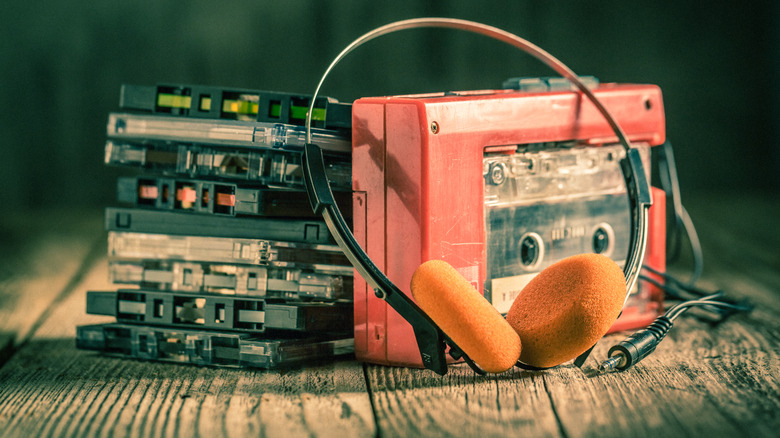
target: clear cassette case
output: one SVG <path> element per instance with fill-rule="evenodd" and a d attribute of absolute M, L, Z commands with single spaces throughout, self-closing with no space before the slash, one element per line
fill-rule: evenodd
<path fill-rule="evenodd" d="M 209 178 L 213 177 L 246 181 L 276 187 L 303 188 L 303 177 L 301 163 L 301 153 L 297 151 L 281 150 L 263 148 L 253 149 L 237 147 L 212 147 L 200 144 L 139 140 L 135 141 L 119 140 L 107 140 L 103 157 L 106 165 L 133 167 L 155 172 L 193 177 Z M 334 188 L 351 189 L 351 162 L 344 156 L 330 154 L 326 156 L 326 171 Z"/>
<path fill-rule="evenodd" d="M 323 245 L 256 239 L 158 234 L 110 231 L 108 235 L 108 254 L 112 259 L 139 260 L 148 259 L 194 261 L 214 263 L 247 264 L 281 267 L 304 268 L 317 272 L 342 275 L 351 275 L 353 270 L 346 257 L 337 245 Z"/>

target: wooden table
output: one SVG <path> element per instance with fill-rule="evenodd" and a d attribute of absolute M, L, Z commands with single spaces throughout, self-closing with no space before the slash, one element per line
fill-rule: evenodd
<path fill-rule="evenodd" d="M 656 352 L 628 372 L 600 374 L 596 366 L 621 335 L 612 335 L 600 343 L 582 371 L 570 364 L 541 372 L 511 371 L 497 376 L 479 377 L 463 365 L 453 367 L 444 378 L 424 370 L 365 365 L 349 359 L 281 371 L 220 369 L 113 358 L 75 349 L 75 325 L 112 320 L 85 314 L 85 290 L 109 288 L 101 212 L 46 212 L 5 214 L 0 223 L 0 434 L 4 436 L 335 436 L 340 438 L 371 436 L 708 436 L 780 436 L 780 269 L 778 221 L 780 206 L 777 195 L 743 195 L 694 196 L 687 203 L 700 232 L 705 252 L 705 274 L 700 286 L 725 289 L 733 297 L 749 297 L 757 308 L 749 315 L 737 316 L 714 328 L 691 317 L 682 317 Z M 684 275 L 687 269 L 683 262 L 678 271 Z"/>

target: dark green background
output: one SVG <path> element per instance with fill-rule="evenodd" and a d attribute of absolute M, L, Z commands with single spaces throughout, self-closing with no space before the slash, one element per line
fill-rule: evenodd
<path fill-rule="evenodd" d="M 114 203 L 116 175 L 123 171 L 102 166 L 106 114 L 116 108 L 120 84 L 190 83 L 311 93 L 327 64 L 347 43 L 368 30 L 395 20 L 423 16 L 448 16 L 484 22 L 524 36 L 560 58 L 579 74 L 592 74 L 604 81 L 654 83 L 661 86 L 665 99 L 668 135 L 675 145 L 683 192 L 726 190 L 777 192 L 780 185 L 780 160 L 778 152 L 780 53 L 780 3 L 768 1 L 739 2 L 513 1 L 386 2 L 332 1 L 93 1 L 5 2 L 0 8 L 0 188 L 0 204 L 5 210 L 52 206 L 98 206 Z M 449 30 L 416 30 L 381 38 L 358 50 L 334 71 L 322 92 L 348 102 L 360 96 L 497 87 L 507 76 L 550 74 L 537 62 L 507 46 L 482 37 Z"/>

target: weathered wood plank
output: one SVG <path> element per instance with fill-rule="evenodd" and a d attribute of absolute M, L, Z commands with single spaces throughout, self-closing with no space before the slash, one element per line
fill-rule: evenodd
<path fill-rule="evenodd" d="M 18 351 L 0 372 L 0 429 L 13 436 L 66 435 L 129 436 L 301 436 L 328 436 L 361 437 L 375 435 L 374 419 L 366 388 L 362 366 L 355 361 L 345 360 L 281 371 L 222 369 L 139 361 L 108 357 L 75 349 L 75 325 L 108 321 L 112 319 L 85 315 L 85 290 L 107 288 L 107 266 L 105 258 L 92 270 L 67 298 L 62 301 L 24 347 Z"/>
<path fill-rule="evenodd" d="M 758 196 L 729 199 L 705 198 L 691 214 L 705 217 L 696 223 L 705 251 L 705 275 L 700 286 L 711 289 L 725 288 L 730 296 L 751 299 L 758 307 L 751 315 L 735 317 L 715 327 L 688 317 L 681 318 L 655 353 L 626 372 L 602 374 L 597 371 L 598 362 L 606 358 L 609 347 L 623 338 L 624 334 L 611 335 L 600 343 L 582 371 L 570 364 L 536 373 L 512 371 L 499 376 L 477 377 L 461 364 L 441 379 L 428 371 L 368 366 L 367 371 L 381 436 L 404 436 L 410 434 L 429 436 L 506 436 L 520 434 L 578 437 L 583 436 L 725 436 L 730 435 L 775 436 L 780 427 L 780 388 L 777 377 L 780 373 L 780 271 L 778 245 L 778 201 Z M 674 270 L 687 275 L 690 258 L 688 253 Z"/>
<path fill-rule="evenodd" d="M 498 376 L 478 377 L 462 365 L 452 368 L 448 375 L 441 378 L 428 371 L 371 366 L 366 369 L 377 414 L 377 422 L 382 436 L 506 436 L 511 433 L 552 436 L 656 436 L 669 434 L 676 436 L 724 436 L 749 431 L 751 436 L 773 436 L 780 424 L 780 390 L 777 379 L 780 369 L 778 326 L 765 314 L 749 321 L 729 321 L 715 328 L 694 320 L 681 320 L 653 354 L 631 369 L 623 372 L 603 374 L 597 372 L 598 361 L 606 358 L 608 348 L 626 335 L 612 335 L 601 342 L 584 368 L 580 370 L 570 364 L 540 372 L 511 371 Z"/>
<path fill-rule="evenodd" d="M 780 426 L 780 390 L 776 377 L 780 368 L 778 351 L 777 324 L 770 328 L 763 325 L 771 323 L 763 316 L 760 321 L 732 320 L 714 328 L 704 323 L 688 319 L 680 320 L 654 353 L 632 368 L 622 372 L 602 374 L 596 371 L 597 361 L 590 361 L 583 374 L 563 367 L 548 371 L 545 379 L 557 412 L 567 436 L 623 436 L 630 435 L 653 436 L 670 434 L 676 436 L 718 436 L 733 435 L 749 431 L 751 436 L 774 436 L 774 430 Z M 594 352 L 594 357 L 604 359 L 609 347 L 623 338 L 620 334 L 607 337 Z"/>
<path fill-rule="evenodd" d="M 506 436 L 511 433 L 553 436 L 654 436 L 670 434 L 676 436 L 721 436 L 749 431 L 751 436 L 773 436 L 780 424 L 780 388 L 776 379 L 780 368 L 777 329 L 756 331 L 753 327 L 742 323 L 726 323 L 711 332 L 703 322 L 682 321 L 655 353 L 630 370 L 619 373 L 599 374 L 596 359 L 604 359 L 609 347 L 624 335 L 611 335 L 598 346 L 588 364 L 581 370 L 569 365 L 534 373 L 516 371 L 495 377 L 480 378 L 461 366 L 453 369 L 447 377 L 439 378 L 427 371 L 369 366 L 368 371 L 381 436 L 402 436 L 410 433 L 428 436 Z"/>
<path fill-rule="evenodd" d="M 105 239 L 101 224 L 102 216 L 99 210 L 87 212 L 60 211 L 22 212 L 6 212 L 0 218 L 0 307 L 0 365 L 13 353 L 13 342 L 23 343 L 55 300 L 75 285 L 74 278 L 78 276 L 84 260 L 98 253 Z"/>
<path fill-rule="evenodd" d="M 778 204 L 765 198 L 744 198 L 691 209 L 705 247 L 705 275 L 701 286 L 726 289 L 730 295 L 750 298 L 759 306 L 751 315 L 737 317 L 715 327 L 685 316 L 653 354 L 625 373 L 599 374 L 594 370 L 610 346 L 622 338 L 616 334 L 600 343 L 583 371 L 568 365 L 541 372 L 511 371 L 498 376 L 478 377 L 461 364 L 443 378 L 427 371 L 374 366 L 363 367 L 353 361 L 340 361 L 309 367 L 273 372 L 208 368 L 117 359 L 74 349 L 75 325 L 111 319 L 84 315 L 85 290 L 108 287 L 104 259 L 83 277 L 80 285 L 66 280 L 46 311 L 45 305 L 34 322 L 12 323 L 28 340 L 0 370 L 0 430 L 9 436 L 50 435 L 143 436 L 175 435 L 330 436 L 510 436 L 520 434 L 536 436 L 722 436 L 726 435 L 775 436 L 780 426 L 780 330 L 777 257 L 778 233 L 772 230 Z M 53 257 L 40 266 L 72 263 L 62 252 L 34 246 L 42 251 L 37 257 Z M 27 310 L 16 298 L 27 294 L 1 294 L 14 297 L 9 304 L 0 301 L 0 316 Z M 35 291 L 35 275 L 14 281 L 22 290 Z M 68 248 L 67 240 L 50 244 Z M 703 219 L 696 218 L 709 211 L 714 213 Z M 745 222 L 754 225 L 743 233 Z M 676 270 L 686 272 L 684 262 Z M 90 252 L 82 249 L 82 260 Z"/>
<path fill-rule="evenodd" d="M 533 436 L 557 436 L 559 429 L 545 386 L 543 374 L 514 370 L 498 375 L 479 377 L 469 368 L 462 364 L 451 367 L 447 375 L 441 377 L 427 370 L 374 366 L 367 366 L 368 379 L 376 411 L 378 428 L 382 437 L 407 436 L 511 436 L 529 434 Z"/>

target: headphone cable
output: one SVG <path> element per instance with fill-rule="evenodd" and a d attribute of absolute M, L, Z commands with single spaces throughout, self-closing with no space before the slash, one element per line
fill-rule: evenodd
<path fill-rule="evenodd" d="M 660 179 L 664 190 L 672 202 L 673 222 L 670 245 L 669 261 L 676 260 L 680 252 L 683 231 L 690 242 L 694 265 L 691 277 L 686 283 L 674 276 L 645 265 L 642 268 L 651 274 L 661 277 L 664 281 L 660 281 L 647 275 L 640 275 L 640 279 L 662 289 L 665 294 L 665 299 L 678 300 L 682 301 L 669 309 L 665 314 L 657 318 L 647 327 L 636 332 L 627 338 L 610 348 L 607 359 L 600 365 L 600 371 L 624 370 L 634 365 L 653 352 L 672 327 L 675 320 L 695 306 L 715 315 L 716 319 L 712 323 L 717 324 L 734 314 L 740 312 L 750 312 L 754 307 L 746 300 L 739 302 L 726 298 L 723 291 L 709 293 L 695 286 L 701 276 L 703 269 L 703 253 L 698 235 L 689 214 L 681 202 L 678 176 L 671 143 L 667 141 L 662 147 L 659 159 Z"/>

